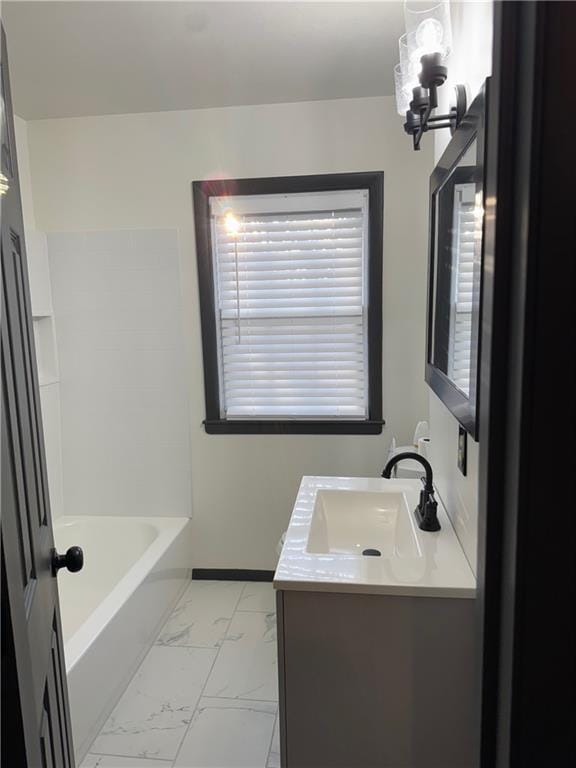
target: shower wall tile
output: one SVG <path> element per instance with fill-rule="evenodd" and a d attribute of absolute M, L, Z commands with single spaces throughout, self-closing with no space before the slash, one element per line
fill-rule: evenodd
<path fill-rule="evenodd" d="M 51 512 L 53 520 L 63 514 L 61 426 L 58 364 L 53 353 L 51 329 L 53 307 L 49 266 L 47 238 L 45 233 L 31 229 L 26 229 L 25 238 L 30 289 L 31 307 L 34 320 L 35 332 L 43 326 L 50 332 L 35 334 L 36 352 L 39 376 L 41 406 Z M 43 361 L 49 361 L 50 375 L 45 378 Z"/>
<path fill-rule="evenodd" d="M 47 237 L 60 371 L 64 506 L 65 514 L 144 515 L 190 516 L 191 510 L 189 421 L 182 333 L 177 230 L 153 229 L 51 234 Z"/>
<path fill-rule="evenodd" d="M 51 512 L 53 520 L 63 514 L 63 490 L 62 467 L 60 387 L 56 381 L 40 387 L 40 398 L 43 427 Z"/>
<path fill-rule="evenodd" d="M 131 250 L 133 235 L 132 230 L 115 230 L 107 231 L 103 230 L 101 231 L 91 231 L 86 233 L 85 247 L 87 254 L 92 254 L 99 256 L 102 254 L 121 254 L 127 251 Z"/>

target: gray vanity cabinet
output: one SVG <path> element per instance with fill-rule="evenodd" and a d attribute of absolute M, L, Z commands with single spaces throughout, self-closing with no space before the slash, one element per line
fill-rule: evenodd
<path fill-rule="evenodd" d="M 277 600 L 282 768 L 473 768 L 474 747 L 475 660 L 474 655 L 474 600 L 289 590 L 278 590 Z"/>

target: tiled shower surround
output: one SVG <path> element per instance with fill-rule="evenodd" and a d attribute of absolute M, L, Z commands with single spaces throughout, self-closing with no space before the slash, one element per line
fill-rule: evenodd
<path fill-rule="evenodd" d="M 70 515 L 142 515 L 191 516 L 189 408 L 186 390 L 186 373 L 181 312 L 178 232 L 170 229 L 127 230 L 49 233 L 48 254 L 60 373 L 64 513 Z"/>
<path fill-rule="evenodd" d="M 271 584 L 254 583 L 193 581 L 162 629 L 154 645 L 94 743 L 81 768 L 255 768 L 280 768 L 277 710 L 278 692 L 274 596 Z"/>

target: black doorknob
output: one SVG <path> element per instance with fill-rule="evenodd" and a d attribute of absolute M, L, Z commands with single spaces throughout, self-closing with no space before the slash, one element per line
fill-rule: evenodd
<path fill-rule="evenodd" d="M 54 549 L 52 559 L 52 569 L 55 575 L 58 571 L 58 570 L 64 567 L 71 572 L 77 572 L 82 569 L 84 562 L 83 550 L 78 546 L 73 546 L 68 549 L 64 555 L 59 555 Z"/>

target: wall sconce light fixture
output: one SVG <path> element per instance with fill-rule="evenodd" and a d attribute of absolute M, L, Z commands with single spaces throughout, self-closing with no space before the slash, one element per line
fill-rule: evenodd
<path fill-rule="evenodd" d="M 397 107 L 398 112 L 405 117 L 404 131 L 412 136 L 414 149 L 419 150 L 422 137 L 425 132 L 447 127 L 453 133 L 465 114 L 467 106 L 466 90 L 463 85 L 455 85 L 456 96 L 455 103 L 447 114 L 436 115 L 434 112 L 438 106 L 438 89 L 447 81 L 448 71 L 445 61 L 451 50 L 451 26 L 449 0 L 430 2 L 419 0 L 406 0 L 404 7 L 407 32 L 399 40 L 400 63 L 394 68 L 394 73 Z"/>

